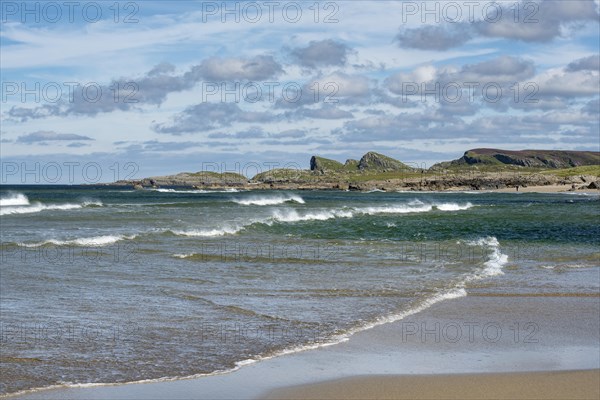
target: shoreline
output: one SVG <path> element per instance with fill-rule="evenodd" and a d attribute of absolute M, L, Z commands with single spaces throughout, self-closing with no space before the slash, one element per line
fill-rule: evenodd
<path fill-rule="evenodd" d="M 427 379 L 443 383 L 449 373 L 466 375 L 469 380 L 481 373 L 494 374 L 516 373 L 515 382 L 531 373 L 543 374 L 587 369 L 580 381 L 588 389 L 594 384 L 587 375 L 600 373 L 600 356 L 597 345 L 598 322 L 589 323 L 589 318 L 600 311 L 600 297 L 536 297 L 468 296 L 444 301 L 404 319 L 358 332 L 342 343 L 273 357 L 248 364 L 234 371 L 201 377 L 142 383 L 110 384 L 103 386 L 61 388 L 42 390 L 25 394 L 4 396 L 13 399 L 78 399 L 101 398 L 140 399 L 150 398 L 197 399 L 243 399 L 272 398 L 273 393 L 282 396 L 299 388 L 303 390 L 319 390 L 317 398 L 328 398 L 323 391 L 341 379 L 366 379 L 377 386 L 381 375 L 392 381 L 382 384 L 392 390 L 397 386 L 396 379 Z M 487 340 L 477 331 L 472 342 L 466 336 L 457 342 L 443 337 L 436 341 L 426 335 L 425 340 L 417 335 L 405 335 L 407 326 L 411 329 L 425 325 L 429 327 L 439 324 L 444 327 L 469 322 L 481 326 L 492 323 L 502 327 L 503 335 L 498 341 Z M 534 341 L 528 342 L 522 337 L 516 342 L 513 330 L 515 322 L 523 324 L 530 320 L 537 324 L 538 330 Z M 384 393 L 373 391 L 373 395 L 379 398 L 386 398 Z"/>
<path fill-rule="evenodd" d="M 184 185 L 167 185 L 155 188 L 149 187 L 145 187 L 142 189 L 134 189 L 133 185 L 127 185 L 111 183 L 103 183 L 105 184 L 59 185 L 12 185 L 4 184 L 0 186 L 22 186 L 23 188 L 39 186 L 51 187 L 53 186 L 60 187 L 64 186 L 71 187 L 88 187 L 107 188 L 142 191 L 146 190 L 150 191 L 160 189 L 187 190 L 192 190 L 203 191 L 207 193 L 218 192 L 236 193 L 266 191 L 319 191 L 342 192 L 369 193 L 377 192 L 386 193 L 464 193 L 468 194 L 491 193 L 542 193 L 596 195 L 600 195 L 600 189 L 582 189 L 572 190 L 571 184 L 561 185 L 540 185 L 520 187 L 518 191 L 513 187 L 508 187 L 496 189 L 451 188 L 443 189 L 433 189 L 426 188 L 418 189 L 402 187 L 387 190 L 378 188 L 359 190 L 342 189 L 329 187 L 313 187 L 291 186 L 272 187 L 264 186 L 257 187 L 253 185 L 241 187 L 237 186 L 217 186 L 199 187 Z"/>

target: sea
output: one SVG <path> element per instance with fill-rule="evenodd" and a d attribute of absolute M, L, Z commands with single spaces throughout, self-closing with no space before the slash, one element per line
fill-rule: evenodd
<path fill-rule="evenodd" d="M 492 294 L 511 296 L 597 296 L 600 290 L 600 195 L 574 192 L 556 194 L 468 192 L 221 191 L 170 188 L 137 190 L 107 186 L 5 186 L 0 186 L 1 259 L 0 286 L 0 395 L 48 388 L 181 379 L 228 372 L 271 357 L 343 342 L 355 333 L 405 318 L 440 302 L 464 296 Z"/>

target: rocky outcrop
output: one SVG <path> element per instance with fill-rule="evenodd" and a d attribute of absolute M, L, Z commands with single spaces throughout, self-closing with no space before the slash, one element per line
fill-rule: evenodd
<path fill-rule="evenodd" d="M 361 158 L 358 164 L 358 170 L 383 171 L 402 171 L 411 170 L 411 168 L 399 161 L 381 154 L 374 152 L 368 152 Z"/>
<path fill-rule="evenodd" d="M 310 160 L 310 170 L 319 173 L 323 174 L 329 172 L 339 171 L 343 169 L 344 165 L 337 161 L 317 156 L 312 156 Z"/>
<path fill-rule="evenodd" d="M 350 170 L 354 170 L 358 169 L 359 161 L 354 159 L 347 159 L 344 165 L 345 169 Z"/>
<path fill-rule="evenodd" d="M 233 173 L 197 172 L 199 173 L 181 173 L 174 175 L 147 178 L 136 181 L 119 181 L 114 184 L 121 185 L 130 185 L 137 189 L 149 188 L 165 186 L 184 187 L 199 187 L 222 186 L 237 187 L 246 185 L 248 179 L 242 175 Z"/>

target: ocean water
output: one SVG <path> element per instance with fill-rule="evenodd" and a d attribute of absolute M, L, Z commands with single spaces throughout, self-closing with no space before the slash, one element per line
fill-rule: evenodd
<path fill-rule="evenodd" d="M 600 289 L 600 196 L 579 194 L 469 193 L 368 193 L 316 191 L 212 191 L 165 189 L 137 191 L 111 187 L 1 186 L 0 191 L 1 249 L 0 289 L 0 394 L 61 385 L 81 385 L 181 378 L 233 370 L 248 363 L 294 351 L 337 343 L 358 331 L 403 318 L 444 300 L 469 295 L 597 296 Z"/>

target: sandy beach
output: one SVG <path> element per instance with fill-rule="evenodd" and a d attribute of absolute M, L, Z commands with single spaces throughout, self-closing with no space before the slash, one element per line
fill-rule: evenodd
<path fill-rule="evenodd" d="M 589 370 L 587 371 L 541 372 L 523 373 L 454 375 L 400 376 L 377 376 L 357 377 L 278 390 L 268 394 L 267 399 L 468 399 L 596 399 L 600 397 L 600 370 Z"/>
<path fill-rule="evenodd" d="M 518 191 L 514 188 L 507 188 L 492 190 L 492 192 L 505 193 L 511 193 L 515 192 L 524 193 L 560 193 L 564 192 L 577 193 L 598 194 L 600 191 L 596 190 L 589 189 L 583 190 L 572 190 L 572 185 L 547 185 L 543 186 L 535 186 L 519 187 Z"/>

